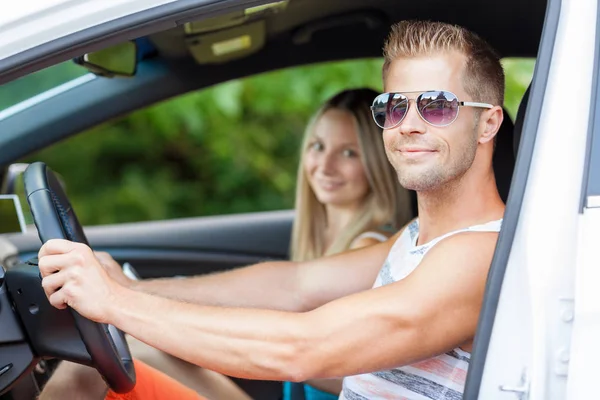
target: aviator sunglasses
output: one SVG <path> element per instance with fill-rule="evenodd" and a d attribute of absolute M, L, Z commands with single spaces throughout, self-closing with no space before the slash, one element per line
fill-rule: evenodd
<path fill-rule="evenodd" d="M 416 105 L 417 112 L 423 120 L 431 125 L 438 127 L 442 127 L 450 125 L 457 119 L 459 111 L 459 107 L 466 106 L 491 109 L 493 105 L 485 103 L 471 102 L 463 102 L 459 101 L 456 95 L 448 91 L 434 90 L 422 92 L 403 92 L 406 93 L 420 93 L 414 101 Z M 371 107 L 373 118 L 377 125 L 383 129 L 390 129 L 399 125 L 405 117 L 408 111 L 410 99 L 402 93 L 383 93 L 376 97 Z"/>

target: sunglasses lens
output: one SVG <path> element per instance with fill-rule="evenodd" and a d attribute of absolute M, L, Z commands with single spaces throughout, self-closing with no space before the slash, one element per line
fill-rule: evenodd
<path fill-rule="evenodd" d="M 373 117 L 377 125 L 383 129 L 387 129 L 395 126 L 399 124 L 405 116 L 407 109 L 407 99 L 404 95 L 396 93 L 385 93 L 376 97 L 373 103 L 372 110 Z"/>
<path fill-rule="evenodd" d="M 451 124 L 457 118 L 459 105 L 457 97 L 453 93 L 442 91 L 433 91 L 424 93 L 417 98 L 418 108 L 422 116 L 426 121 L 435 126 L 445 126 Z"/>

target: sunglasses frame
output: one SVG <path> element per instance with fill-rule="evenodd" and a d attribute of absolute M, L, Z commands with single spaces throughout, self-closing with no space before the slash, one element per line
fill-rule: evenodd
<path fill-rule="evenodd" d="M 373 101 L 373 105 L 370 107 L 373 119 L 378 126 L 383 129 L 392 129 L 400 125 L 410 110 L 410 105 L 411 99 L 416 104 L 419 99 L 423 94 L 433 92 L 441 92 L 448 93 L 455 97 L 458 103 L 456 115 L 452 121 L 443 125 L 434 124 L 427 120 L 422 114 L 417 105 L 416 107 L 417 113 L 423 121 L 432 126 L 437 127 L 445 127 L 450 125 L 456 121 L 459 115 L 460 107 L 465 106 L 489 109 L 493 109 L 494 105 L 488 103 L 472 102 L 467 102 L 459 101 L 457 96 L 452 92 L 445 90 L 426 90 L 424 91 L 392 92 L 385 92 L 378 95 Z M 406 111 L 400 120 L 392 126 L 386 127 L 380 125 L 375 118 L 375 109 L 374 105 L 376 100 L 382 95 L 386 95 L 390 96 L 399 95 L 406 97 L 407 105 Z M 413 93 L 420 93 L 414 100 L 409 98 L 404 94 L 410 94 Z"/>

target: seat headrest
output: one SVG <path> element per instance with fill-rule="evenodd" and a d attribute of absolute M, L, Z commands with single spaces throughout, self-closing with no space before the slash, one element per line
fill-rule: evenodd
<path fill-rule="evenodd" d="M 502 200 L 506 202 L 514 169 L 515 159 L 513 151 L 513 137 L 515 129 L 512 121 L 505 109 L 504 111 L 504 118 L 496 137 L 496 145 L 493 157 L 493 166 L 497 187 Z"/>
<path fill-rule="evenodd" d="M 527 106 L 529 98 L 530 92 L 530 84 L 526 90 L 522 98 L 520 103 L 515 121 L 514 135 L 513 140 L 513 151 L 516 159 L 520 143 L 524 121 L 525 113 Z"/>

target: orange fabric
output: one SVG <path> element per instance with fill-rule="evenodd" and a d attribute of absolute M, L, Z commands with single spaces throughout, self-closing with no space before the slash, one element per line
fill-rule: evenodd
<path fill-rule="evenodd" d="M 207 400 L 196 392 L 157 370 L 137 360 L 134 361 L 136 376 L 136 386 L 131 392 L 124 394 L 118 394 L 109 390 L 105 400 Z"/>

